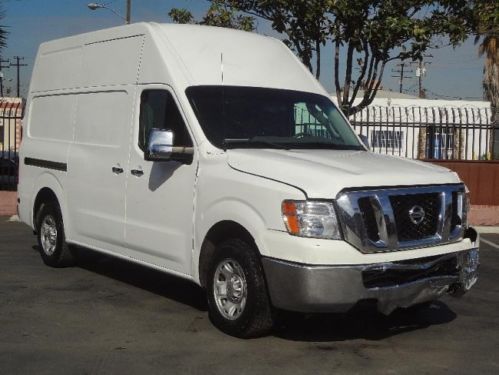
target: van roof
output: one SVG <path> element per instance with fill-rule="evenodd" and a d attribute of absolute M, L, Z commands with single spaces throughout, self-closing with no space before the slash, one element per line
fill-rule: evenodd
<path fill-rule="evenodd" d="M 167 76 L 181 86 L 204 85 L 230 85 L 279 88 L 327 93 L 311 74 L 282 42 L 274 38 L 255 33 L 218 27 L 193 25 L 163 24 L 148 22 L 141 22 L 77 35 L 44 43 L 40 47 L 38 57 L 52 54 L 120 39 L 125 39 L 145 35 L 147 40 L 142 46 L 141 68 L 144 72 L 138 79 L 144 83 L 165 81 Z M 166 69 L 160 67 L 162 61 Z"/>
<path fill-rule="evenodd" d="M 126 37 L 151 32 L 162 32 L 168 34 L 174 33 L 179 42 L 190 40 L 189 35 L 194 33 L 199 44 L 221 37 L 224 43 L 230 43 L 231 40 L 238 40 L 241 38 L 248 38 L 259 39 L 263 38 L 272 39 L 276 39 L 269 36 L 235 29 L 213 26 L 189 24 L 178 24 L 147 22 L 139 22 L 126 25 L 122 25 L 69 36 L 51 40 L 42 43 L 40 47 L 47 51 L 51 51 L 53 47 L 62 43 L 83 44 L 88 44 L 95 43 L 100 41 Z"/>

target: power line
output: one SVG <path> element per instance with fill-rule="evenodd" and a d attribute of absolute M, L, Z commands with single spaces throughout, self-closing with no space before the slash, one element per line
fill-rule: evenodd
<path fill-rule="evenodd" d="M 427 92 L 438 98 L 451 99 L 464 100 L 462 99 L 475 100 L 483 100 L 483 98 L 481 97 L 474 97 L 458 96 L 454 96 L 442 94 L 437 93 L 428 89 L 426 89 Z"/>
<path fill-rule="evenodd" d="M 17 69 L 17 97 L 20 97 L 20 68 L 23 67 L 27 66 L 27 64 L 24 64 L 19 61 L 24 61 L 24 57 L 15 56 L 13 59 L 17 61 L 14 63 L 12 63 L 11 61 L 10 66 L 15 66 Z"/>
<path fill-rule="evenodd" d="M 431 61 L 424 61 L 424 58 L 433 58 L 433 56 L 431 55 L 423 55 L 418 61 L 410 63 L 413 64 L 417 64 L 416 70 L 415 74 L 418 79 L 418 86 L 419 88 L 418 93 L 418 97 L 421 98 L 425 98 L 425 90 L 423 87 L 423 79 L 426 75 L 428 65 L 431 64 Z"/>
<path fill-rule="evenodd" d="M 398 75 L 392 75 L 392 77 L 399 78 L 399 92 L 402 93 L 403 91 L 403 83 L 405 78 L 412 78 L 404 75 L 406 73 L 411 73 L 414 71 L 410 70 L 405 70 L 406 65 L 410 65 L 403 62 L 400 63 L 395 65 L 400 68 L 398 69 L 392 69 L 392 73 L 396 73 Z"/>

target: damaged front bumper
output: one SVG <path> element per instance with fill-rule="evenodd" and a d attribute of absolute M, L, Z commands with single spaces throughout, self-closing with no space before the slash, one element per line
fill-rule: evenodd
<path fill-rule="evenodd" d="M 298 264 L 270 258 L 262 258 L 271 300 L 275 307 L 293 311 L 306 312 L 346 312 L 359 302 L 366 300 L 376 300 L 379 311 L 388 314 L 399 307 L 405 307 L 434 300 L 446 293 L 456 296 L 461 296 L 473 286 L 478 279 L 479 252 L 476 232 L 473 231 L 473 247 L 465 251 L 410 260 L 354 266 L 315 266 Z"/>

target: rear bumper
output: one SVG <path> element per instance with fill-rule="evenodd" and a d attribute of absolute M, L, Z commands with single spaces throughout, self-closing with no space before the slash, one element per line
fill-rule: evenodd
<path fill-rule="evenodd" d="M 412 260 L 348 266 L 320 266 L 299 264 L 266 257 L 262 258 L 271 300 L 275 307 L 293 311 L 306 312 L 346 312 L 361 300 L 375 300 L 380 311 L 387 314 L 399 307 L 408 307 L 412 305 L 437 299 L 445 293 L 460 295 L 470 289 L 477 280 L 479 260 L 478 246 L 464 251 Z"/>

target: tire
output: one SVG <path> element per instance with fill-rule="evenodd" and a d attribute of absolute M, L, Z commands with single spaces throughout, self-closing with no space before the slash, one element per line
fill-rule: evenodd
<path fill-rule="evenodd" d="M 49 266 L 58 268 L 72 266 L 75 262 L 75 256 L 65 241 L 64 228 L 62 217 L 59 206 L 55 201 L 42 204 L 38 211 L 36 218 L 36 230 L 40 254 L 44 263 Z"/>
<path fill-rule="evenodd" d="M 217 248 L 207 274 L 207 293 L 210 319 L 215 326 L 229 335 L 241 338 L 250 338 L 266 335 L 273 327 L 272 309 L 268 295 L 263 270 L 258 253 L 254 247 L 239 239 L 230 239 L 220 244 Z M 233 281 L 227 283 L 227 278 Z"/>

